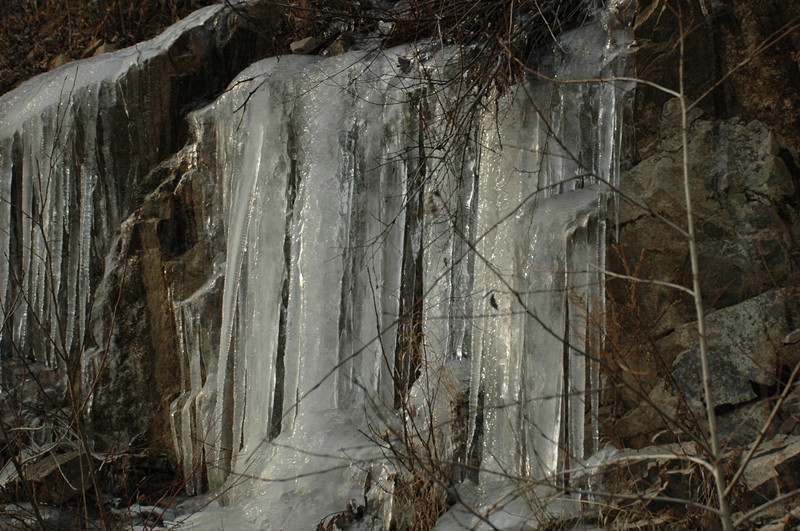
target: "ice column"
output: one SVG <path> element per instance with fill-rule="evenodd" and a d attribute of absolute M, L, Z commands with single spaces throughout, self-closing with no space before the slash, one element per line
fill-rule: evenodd
<path fill-rule="evenodd" d="M 627 87 L 609 83 L 564 83 L 534 79 L 508 90 L 475 116 L 466 112 L 478 92 L 461 81 L 459 49 L 409 46 L 380 52 L 352 52 L 335 58 L 291 57 L 254 63 L 205 113 L 214 117 L 217 149 L 217 179 L 227 233 L 227 254 L 221 291 L 222 316 L 217 363 L 196 360 L 208 356 L 198 344 L 198 309 L 190 299 L 176 304 L 177 326 L 182 333 L 188 391 L 174 403 L 175 436 L 186 460 L 205 454 L 213 488 L 247 479 L 246 486 L 229 491 L 229 499 L 251 504 L 264 526 L 302 522 L 313 498 L 319 511 L 340 509 L 349 492 L 362 493 L 366 465 L 350 466 L 371 442 L 360 435 L 394 429 L 429 404 L 432 418 L 426 420 L 444 459 L 459 463 L 451 481 L 478 480 L 489 489 L 500 473 L 520 478 L 550 476 L 584 458 L 595 447 L 584 431 L 585 416 L 598 408 L 596 399 L 586 406 L 587 387 L 597 385 L 597 372 L 590 362 L 602 332 L 602 276 L 608 182 L 616 182 L 620 142 L 620 112 Z M 591 80 L 614 72 L 625 55 L 601 27 L 562 36 L 560 50 L 536 64 L 548 77 L 561 81 Z M 201 450 L 188 441 L 208 438 Z M 368 466 L 386 466 L 380 458 Z"/>
<path fill-rule="evenodd" d="M 591 361 L 599 346 L 603 325 L 602 320 L 606 201 L 617 184 L 622 146 L 621 119 L 631 87 L 623 82 L 579 81 L 613 77 L 625 73 L 625 31 L 610 33 L 595 25 L 570 32 L 560 38 L 561 50 L 540 61 L 537 68 L 553 81 L 534 78 L 505 99 L 504 120 L 484 120 L 483 146 L 487 146 L 481 160 L 477 234 L 484 235 L 478 246 L 474 288 L 481 310 L 476 312 L 473 351 L 481 369 L 473 366 L 470 392 L 472 415 L 478 414 L 476 393 L 485 392 L 483 455 L 482 468 L 501 476 L 545 478 L 570 467 L 596 449 L 596 436 L 585 437 L 585 418 L 597 418 L 598 367 Z M 568 477 L 553 478 L 554 485 L 566 482 Z M 470 430 L 475 430 L 477 419 L 471 419 Z M 596 429 L 596 419 L 588 425 Z"/>

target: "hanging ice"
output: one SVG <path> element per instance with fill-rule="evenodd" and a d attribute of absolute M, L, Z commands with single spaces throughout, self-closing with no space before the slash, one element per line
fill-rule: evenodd
<path fill-rule="evenodd" d="M 383 504 L 385 525 L 410 517 L 409 482 L 435 472 L 443 504 L 445 489 L 477 484 L 472 501 L 479 510 L 493 513 L 493 495 L 529 485 L 532 478 L 563 485 L 571 480 L 562 472 L 598 449 L 595 434 L 597 371 L 590 361 L 600 342 L 607 183 L 618 183 L 622 117 L 628 87 L 621 83 L 572 81 L 612 77 L 623 72 L 625 32 L 597 26 L 562 35 L 552 56 L 542 57 L 535 68 L 550 80 L 534 77 L 502 94 L 476 86 L 461 66 L 481 50 L 420 44 L 379 51 L 354 51 L 334 58 L 286 57 L 261 61 L 244 70 L 216 102 L 190 116 L 194 142 L 183 151 L 190 169 L 209 179 L 209 225 L 227 232 L 225 252 L 216 257 L 212 275 L 194 294 L 169 293 L 180 350 L 180 392 L 169 405 L 173 440 L 192 494 L 210 488 L 243 509 L 243 528 L 312 528 L 325 516 L 369 501 Z M 161 46 L 167 46 L 190 24 L 205 24 L 221 6 L 200 12 L 156 43 L 80 64 L 83 77 L 64 67 L 29 85 L 41 90 L 28 99 L 16 92 L 0 101 L 0 119 L 11 134 L 0 139 L 0 216 L 10 228 L 0 238 L 10 260 L 0 260 L 0 298 L 7 302 L 22 293 L 27 302 L 13 312 L 13 339 L 50 365 L 59 365 L 58 352 L 83 347 L 91 291 L 103 288 L 99 270 L 123 253 L 131 185 L 165 157 L 138 116 L 131 116 L 126 81 Z M 49 346 L 25 332 L 34 315 L 66 315 L 70 321 L 48 320 Z M 85 381 L 91 382 L 103 350 L 98 346 L 81 360 Z M 110 139 L 114 119 L 126 120 L 130 138 Z M 47 242 L 60 244 L 64 254 L 48 252 Z M 211 308 L 221 308 L 221 322 L 215 321 Z"/>
<path fill-rule="evenodd" d="M 477 91 L 459 85 L 461 49 L 425 49 L 409 46 L 381 52 L 354 52 L 332 59 L 302 57 L 266 60 L 251 67 L 195 123 L 215 124 L 218 178 L 223 185 L 228 237 L 218 365 L 205 382 L 194 382 L 187 393 L 216 393 L 214 413 L 195 423 L 186 409 L 191 402 L 176 402 L 173 417 L 184 440 L 204 440 L 205 449 L 185 450 L 184 459 L 206 457 L 212 489 L 227 485 L 226 500 L 249 508 L 250 525 L 312 526 L 353 499 L 363 499 L 366 476 L 391 491 L 378 445 L 412 427 L 418 445 L 429 428 L 442 461 L 454 462 L 449 481 L 473 480 L 489 486 L 552 476 L 596 450 L 596 442 L 584 430 L 587 386 L 597 386 L 586 354 L 596 351 L 600 339 L 607 183 L 616 184 L 620 152 L 620 117 L 628 88 L 619 83 L 555 83 L 534 79 L 498 98 L 496 111 L 467 115 Z M 597 26 L 563 36 L 560 51 L 539 65 L 544 73 L 560 81 L 611 77 L 622 72 L 624 52 Z"/>
<path fill-rule="evenodd" d="M 0 246 L 5 256 L 0 262 L 0 297 L 8 331 L 3 335 L 6 356 L 10 346 L 50 367 L 65 367 L 67 358 L 76 357 L 86 346 L 87 319 L 96 283 L 91 261 L 102 261 L 123 220 L 135 206 L 130 203 L 139 194 L 144 174 L 166 155 L 161 150 L 171 147 L 174 124 L 168 122 L 178 111 L 169 108 L 169 86 L 165 84 L 160 101 L 151 102 L 141 85 L 158 84 L 147 72 L 184 35 L 211 22 L 222 6 L 197 11 L 153 40 L 117 52 L 69 64 L 31 79 L 0 99 L 0 224 Z M 128 135 L 113 135 L 123 129 Z"/>

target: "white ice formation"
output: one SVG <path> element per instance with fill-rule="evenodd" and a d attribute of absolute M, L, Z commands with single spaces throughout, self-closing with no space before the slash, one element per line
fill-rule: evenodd
<path fill-rule="evenodd" d="M 514 490 L 532 493 L 534 484 L 570 482 L 566 471 L 598 450 L 596 417 L 598 372 L 591 360 L 602 342 L 603 278 L 609 186 L 618 183 L 627 83 L 595 80 L 624 74 L 627 32 L 595 24 L 562 35 L 551 53 L 535 63 L 539 75 L 500 93 L 460 66 L 480 50 L 418 43 L 382 51 L 357 50 L 332 58 L 309 56 L 265 59 L 244 69 L 216 101 L 189 116 L 194 141 L 184 150 L 213 181 L 212 218 L 227 234 L 226 248 L 207 283 L 193 295 L 173 302 L 186 384 L 170 406 L 174 438 L 192 494 L 208 488 L 237 509 L 239 526 L 246 529 L 308 529 L 349 505 L 380 507 L 383 525 L 408 517 L 407 495 L 398 492 L 429 472 L 452 501 L 470 503 L 478 514 L 512 527 L 534 516 L 497 511 L 497 495 Z M 144 140 L 138 160 L 114 162 L 107 140 L 85 135 L 60 152 L 63 136 L 115 129 L 93 121 L 114 120 L 96 109 L 121 93 L 114 88 L 123 72 L 148 53 L 153 45 L 80 64 L 72 78 L 67 65 L 0 101 L 0 197 L 0 223 L 7 228 L 13 204 L 43 217 L 41 224 L 22 221 L 20 249 L 27 296 L 47 314 L 48 289 L 62 294 L 69 322 L 52 334 L 69 345 L 84 334 L 90 296 L 89 253 L 107 254 L 128 207 L 123 207 L 128 165 L 154 165 Z M 198 529 L 225 517 L 227 530 L 237 525 L 223 507 L 189 519 Z M 207 299 L 222 292 L 222 323 L 208 322 Z M 473 525 L 476 513 L 446 516 L 441 526 Z M 18 316 L 13 334 L 27 341 L 25 315 Z M 199 24 L 222 5 L 198 13 L 187 24 Z M 64 246 L 64 254 L 42 251 L 47 241 Z M 0 278 L 15 274 L 7 260 L 0 260 Z M 9 250 L 9 235 L 1 232 L 0 245 Z"/>

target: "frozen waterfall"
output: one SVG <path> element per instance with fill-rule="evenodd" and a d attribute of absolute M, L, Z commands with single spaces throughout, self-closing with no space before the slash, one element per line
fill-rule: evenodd
<path fill-rule="evenodd" d="M 189 114 L 190 143 L 175 155 L 177 132 L 166 103 L 182 86 L 158 100 L 146 93 L 158 68 L 147 66 L 163 49 L 176 48 L 172 62 L 192 57 L 192 40 L 183 33 L 204 25 L 214 29 L 224 5 L 203 9 L 150 42 L 109 55 L 70 64 L 32 80 L 0 99 L 0 243 L 8 259 L 0 261 L 0 297 L 6 318 L 0 348 L 5 361 L 16 348 L 37 363 L 81 379 L 90 425 L 108 415 L 128 421 L 125 445 L 150 428 L 161 410 L 190 494 L 219 494 L 215 505 L 191 517 L 186 527 L 216 526 L 224 516 L 226 529 L 307 529 L 348 507 L 368 512 L 376 528 L 413 522 L 415 496 L 428 495 L 444 513 L 441 528 L 471 526 L 483 517 L 513 527 L 532 518 L 530 500 L 570 481 L 570 471 L 597 451 L 598 368 L 592 361 L 603 340 L 603 280 L 607 218 L 613 221 L 613 187 L 618 183 L 630 84 L 609 79 L 626 73 L 628 30 L 596 23 L 562 34 L 552 51 L 542 52 L 526 82 L 504 90 L 480 83 L 481 73 L 462 67 L 480 56 L 481 49 L 430 42 L 379 50 L 366 45 L 335 57 L 297 56 L 266 59 L 244 68 L 216 101 Z M 165 161 L 179 161 L 183 182 L 202 191 L 202 216 L 190 219 L 208 239 L 196 256 L 205 275 L 185 294 L 170 284 L 169 254 L 126 257 L 137 242 L 138 201 L 158 196 Z M 148 350 L 127 344 L 115 319 L 128 265 L 140 266 L 164 289 L 166 302 L 153 295 L 127 326 L 147 328 L 134 318 L 157 310 L 171 317 L 147 338 L 155 344 L 174 326 L 178 374 L 155 374 Z M 151 409 L 130 402 L 136 385 L 114 375 L 125 371 L 147 383 Z M 511 492 L 526 503 L 513 514 L 496 501 Z M 166 399 L 155 394 L 166 382 L 180 389 Z M 49 432 L 37 444 L 49 444 L 59 437 Z M 156 344 L 154 357 L 170 350 Z M 107 438 L 103 452 L 118 442 Z"/>
<path fill-rule="evenodd" d="M 535 478 L 563 485 L 569 474 L 558 475 L 597 451 L 596 394 L 585 391 L 599 387 L 596 366 L 590 361 L 602 342 L 603 270 L 608 182 L 617 183 L 626 87 L 623 83 L 559 83 L 535 78 L 503 94 L 479 94 L 460 68 L 470 50 L 419 45 L 379 52 L 355 51 L 335 58 L 297 57 L 264 60 L 245 70 L 217 102 L 196 114 L 199 138 L 215 137 L 217 177 L 228 227 L 219 354 L 173 405 L 174 428 L 188 474 L 200 459 L 208 464 L 211 489 L 225 489 L 225 502 L 247 507 L 248 525 L 313 527 L 323 516 L 375 499 L 394 520 L 403 519 L 402 474 L 427 465 L 448 485 L 479 481 L 483 500 Z M 595 25 L 562 36 L 560 50 L 538 64 L 540 71 L 559 81 L 605 78 L 623 74 L 626 36 Z M 192 305 L 201 292 L 175 305 L 184 324 L 202 318 L 202 305 Z M 199 367 L 203 353 L 195 346 L 187 350 L 188 365 Z M 198 345 L 193 326 L 184 325 L 184 346 Z"/>

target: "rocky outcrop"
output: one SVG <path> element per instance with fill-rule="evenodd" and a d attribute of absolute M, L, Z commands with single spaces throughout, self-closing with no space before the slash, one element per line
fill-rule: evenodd
<path fill-rule="evenodd" d="M 95 328 L 106 330 L 109 354 L 93 350 L 83 364 L 87 373 L 102 380 L 103 384 L 94 393 L 89 418 L 98 443 L 110 447 L 126 440 L 133 450 L 157 449 L 174 457 L 174 440 L 170 429 L 169 404 L 178 395 L 185 372 L 173 306 L 175 300 L 182 300 L 200 287 L 212 273 L 215 255 L 221 251 L 223 243 L 211 219 L 213 183 L 206 174 L 193 168 L 190 172 L 186 154 L 182 152 L 157 167 L 150 178 L 161 183 L 124 223 L 114 251 L 109 257 L 106 274 L 98 290 L 100 304 L 94 313 Z M 124 426 L 125 439 L 120 438 L 120 426 Z M 219 323 L 219 317 L 212 314 L 208 318 Z M 130 397 L 137 397 L 131 404 Z"/>
<path fill-rule="evenodd" d="M 235 74 L 248 64 L 273 52 L 275 43 L 263 31 L 269 27 L 272 9 L 259 1 L 234 8 L 218 5 L 202 9 L 148 43 L 60 67 L 20 86 L 0 99 L 0 159 L 2 166 L 3 227 L 12 227 L 0 239 L 9 252 L 8 286 L 3 286 L 3 300 L 19 299 L 23 303 L 4 308 L 4 352 L 19 352 L 3 363 L 21 363 L 26 356 L 69 376 L 73 399 L 62 380 L 59 408 L 71 408 L 70 400 L 86 400 L 89 435 L 97 451 L 119 451 L 134 447 L 175 456 L 169 425 L 169 403 L 177 393 L 180 369 L 171 295 L 193 289 L 212 262 L 196 233 L 205 232 L 202 205 L 204 175 L 194 174 L 181 181 L 180 159 L 174 156 L 187 140 L 187 112 L 217 96 Z M 40 271 L 41 285 L 26 277 L 21 272 Z"/>
<path fill-rule="evenodd" d="M 179 152 L 160 163 L 143 176 L 126 212 L 133 211 L 121 224 L 120 234 L 106 260 L 104 277 L 98 286 L 92 321 L 93 335 L 106 343 L 88 351 L 83 362 L 83 380 L 102 379 L 103 385 L 94 390 L 88 419 L 99 449 L 130 449 L 164 453 L 175 459 L 175 442 L 170 428 L 169 405 L 179 392 L 183 371 L 172 303 L 188 295 L 205 282 L 213 268 L 215 255 L 224 247 L 219 234 L 223 221 L 212 218 L 210 196 L 214 186 L 213 177 L 199 170 L 213 154 L 214 143 L 206 154 Z M 185 112 L 218 95 L 231 77 L 248 64 L 270 53 L 272 44 L 262 32 L 272 16 L 262 3 L 252 2 L 235 9 L 223 9 L 200 28 L 187 31 L 176 40 L 176 45 L 157 57 L 169 68 L 161 68 L 159 63 L 148 67 L 149 83 L 160 90 L 173 90 L 177 99 L 169 104 L 169 113 L 180 113 L 168 120 L 186 132 Z M 162 148 L 159 153 L 175 153 L 186 136 L 175 136 L 173 144 Z M 151 92 L 145 98 L 161 98 Z"/>
<path fill-rule="evenodd" d="M 787 160 L 800 154 L 800 54 L 800 34 L 796 30 L 796 3 L 792 0 L 745 0 L 725 1 L 711 0 L 684 2 L 657 0 L 637 0 L 638 13 L 634 28 L 639 47 L 634 59 L 637 76 L 677 91 L 678 67 L 681 49 L 677 46 L 680 29 L 676 14 L 680 13 L 685 34 L 684 65 L 686 93 L 693 100 L 703 97 L 699 104 L 715 117 L 723 119 L 738 117 L 746 123 L 756 119 L 767 125 L 786 149 Z M 661 110 L 669 95 L 651 86 L 640 85 L 637 90 L 635 110 L 636 142 L 640 151 L 659 142 Z"/>
<path fill-rule="evenodd" d="M 695 214 L 701 287 L 706 314 L 712 392 L 728 479 L 742 462 L 738 460 L 758 438 L 763 438 L 732 499 L 736 519 L 762 502 L 797 488 L 793 473 L 800 393 L 797 385 L 800 259 L 800 174 L 796 165 L 800 135 L 794 109 L 800 72 L 796 58 L 798 32 L 783 34 L 794 10 L 792 2 L 688 2 L 677 9 L 672 2 L 640 0 L 635 29 L 640 47 L 634 57 L 638 76 L 676 90 L 679 61 L 683 61 L 687 97 L 703 99 L 688 114 L 688 175 Z M 622 188 L 633 201 L 622 201 L 618 213 L 618 238 L 610 240 L 608 269 L 640 280 L 609 278 L 608 337 L 603 370 L 617 386 L 601 409 L 601 431 L 625 456 L 626 477 L 610 472 L 608 488 L 640 498 L 632 506 L 650 493 L 702 501 L 703 470 L 680 456 L 703 456 L 708 433 L 693 301 L 688 293 L 662 283 L 691 288 L 688 242 L 680 233 L 686 224 L 679 103 L 665 93 L 641 84 L 637 89 L 634 119 L 636 142 L 635 164 L 622 176 Z M 640 525 L 678 524 L 701 528 L 712 524 L 689 506 L 660 523 L 647 520 L 662 509 L 676 510 L 679 505 L 669 504 L 640 512 Z M 782 520 L 792 509 L 780 504 L 750 522 L 787 530 L 794 520 Z M 687 29 L 684 57 L 680 58 L 678 13 Z M 653 453 L 675 454 L 676 459 L 641 457 Z"/>
<path fill-rule="evenodd" d="M 696 215 L 702 289 L 706 308 L 712 382 L 725 442 L 743 444 L 753 439 L 765 421 L 771 408 L 761 401 L 774 395 L 794 367 L 783 339 L 797 327 L 800 316 L 800 299 L 797 292 L 799 222 L 796 198 L 796 182 L 780 154 L 781 148 L 775 137 L 760 122 L 742 123 L 739 119 L 709 120 L 696 107 L 690 114 L 688 144 L 691 191 Z M 677 100 L 665 103 L 659 144 L 623 177 L 623 189 L 636 202 L 623 202 L 619 211 L 619 238 L 609 256 L 611 269 L 644 279 L 644 283 L 609 280 L 613 316 L 609 323 L 615 345 L 609 350 L 613 370 L 628 389 L 620 391 L 622 403 L 634 406 L 609 424 L 608 433 L 636 447 L 649 444 L 656 434 L 676 429 L 670 418 L 692 419 L 677 430 L 704 433 L 704 420 L 694 308 L 691 298 L 679 290 L 647 282 L 653 280 L 689 286 L 688 244 L 678 231 L 668 226 L 665 220 L 681 228 L 684 198 Z M 651 403 L 640 401 L 643 393 Z M 627 332 L 614 336 L 614 330 Z"/>
<path fill-rule="evenodd" d="M 744 445 L 754 440 L 767 422 L 776 394 L 781 391 L 798 360 L 783 343 L 783 339 L 798 323 L 797 307 L 800 297 L 795 289 L 779 289 L 770 291 L 736 305 L 710 313 L 707 317 L 711 382 L 724 444 Z M 686 323 L 664 338 L 655 342 L 657 356 L 671 369 L 654 384 L 648 395 L 650 403 L 643 403 L 613 422 L 609 432 L 637 447 L 648 444 L 654 437 L 662 439 L 682 436 L 675 429 L 675 418 L 689 418 L 682 423 L 685 438 L 705 431 L 704 400 L 700 378 L 696 323 Z M 783 406 L 779 420 L 774 422 L 770 432 L 775 432 L 784 421 L 790 419 L 794 405 L 791 400 Z M 787 425 L 784 429 L 791 430 L 794 426 Z"/>
<path fill-rule="evenodd" d="M 800 221 L 796 200 L 796 180 L 780 155 L 781 147 L 774 136 L 761 122 L 744 123 L 736 118 L 723 121 L 703 119 L 700 109 L 694 108 L 689 131 L 689 171 L 701 265 L 701 286 L 706 307 L 711 310 L 736 304 L 772 288 L 789 285 L 795 280 L 800 234 Z M 643 154 L 649 155 L 623 177 L 623 189 L 639 203 L 623 202 L 619 214 L 619 241 L 609 257 L 615 269 L 638 273 L 640 277 L 684 284 L 688 281 L 688 244 L 678 231 L 668 227 L 660 216 L 680 227 L 685 226 L 678 101 L 672 100 L 665 105 L 659 144 Z M 641 285 L 637 287 L 637 318 L 659 338 L 692 319 L 694 309 L 689 298 L 676 291 L 655 286 Z"/>

